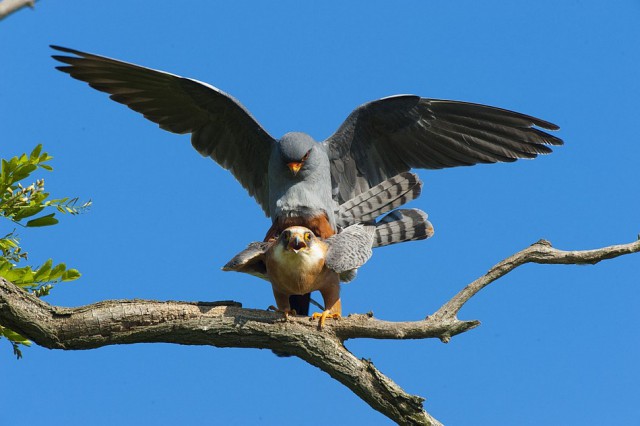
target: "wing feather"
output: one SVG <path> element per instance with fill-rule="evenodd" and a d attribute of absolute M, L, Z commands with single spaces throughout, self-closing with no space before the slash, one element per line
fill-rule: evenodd
<path fill-rule="evenodd" d="M 543 130 L 559 130 L 557 125 L 534 117 L 503 109 L 477 104 L 455 101 L 422 98 L 412 95 L 398 95 L 369 102 L 355 109 L 335 133 L 324 142 L 330 157 L 333 192 L 340 204 L 391 177 L 414 168 L 434 169 L 472 165 L 480 163 L 511 162 L 521 158 L 534 158 L 538 155 L 550 153 L 549 145 L 562 145 L 563 141 Z"/>
<path fill-rule="evenodd" d="M 231 271 L 247 273 L 269 281 L 269 279 L 266 271 L 265 254 L 270 247 L 272 243 L 266 242 L 252 242 L 247 247 L 247 248 L 237 254 L 228 262 L 222 268 L 223 271 Z"/>
<path fill-rule="evenodd" d="M 325 265 L 330 269 L 340 274 L 343 281 L 348 281 L 356 275 L 350 272 L 363 265 L 371 257 L 375 231 L 375 227 L 356 224 L 346 228 L 339 233 L 332 236 L 324 241 L 329 245 L 325 259 Z"/>
<path fill-rule="evenodd" d="M 269 216 L 268 187 L 268 162 L 270 153 L 275 141 L 236 99 L 214 87 L 199 81 L 105 57 L 58 46 L 50 46 L 55 50 L 73 55 L 53 55 L 54 59 L 64 64 L 56 68 L 74 78 L 85 82 L 97 90 L 110 94 L 110 98 L 141 114 L 149 120 L 158 124 L 162 129 L 179 134 L 191 133 L 192 146 L 202 155 L 210 157 L 224 168 L 229 170 Z"/>

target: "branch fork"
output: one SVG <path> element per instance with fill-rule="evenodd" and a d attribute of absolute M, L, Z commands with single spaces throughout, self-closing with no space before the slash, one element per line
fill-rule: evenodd
<path fill-rule="evenodd" d="M 459 311 L 468 300 L 489 284 L 525 263 L 560 264 L 594 264 L 604 260 L 640 251 L 640 241 L 585 251 L 564 251 L 553 248 L 548 241 L 542 240 L 496 264 L 484 275 L 469 284 L 433 314 L 420 321 L 392 322 L 375 319 L 372 314 L 353 314 L 339 320 L 328 321 L 320 331 L 316 322 L 306 317 L 289 317 L 284 321 L 281 313 L 242 308 L 240 303 L 232 301 L 206 302 L 192 302 L 137 300 L 111 300 L 74 308 L 53 307 L 0 277 L 0 323 L 46 348 L 72 350 L 89 349 L 116 344 L 163 342 L 180 344 L 269 349 L 294 355 L 321 369 L 346 386 L 371 406 L 399 424 L 416 425 L 440 425 L 438 421 L 424 410 L 422 397 L 407 394 L 394 382 L 378 370 L 370 360 L 359 359 L 344 347 L 345 340 L 359 338 L 390 339 L 414 339 L 437 338 L 446 343 L 453 337 L 479 326 L 479 321 L 462 321 L 457 318 Z"/>

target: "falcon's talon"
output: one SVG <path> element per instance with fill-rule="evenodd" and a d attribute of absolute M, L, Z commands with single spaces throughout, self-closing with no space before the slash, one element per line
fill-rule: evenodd
<path fill-rule="evenodd" d="M 333 313 L 329 310 L 326 310 L 321 313 L 316 312 L 312 314 L 312 315 L 311 319 L 314 320 L 319 318 L 319 328 L 322 328 L 324 326 L 326 318 L 332 318 L 337 319 L 342 317 L 340 313 Z"/>
<path fill-rule="evenodd" d="M 322 293 L 327 309 L 339 299 L 340 281 L 347 282 L 355 278 L 356 270 L 370 258 L 372 247 L 432 237 L 434 230 L 425 213 L 418 209 L 396 209 L 420 195 L 422 184 L 418 176 L 408 171 L 409 167 L 427 169 L 468 165 L 479 163 L 507 162 L 551 152 L 549 145 L 563 145 L 562 140 L 545 132 L 559 130 L 553 123 L 513 111 L 472 103 L 425 98 L 415 95 L 395 95 L 365 103 L 353 110 L 339 128 L 323 142 L 316 142 L 310 135 L 300 132 L 289 132 L 275 140 L 237 100 L 209 84 L 172 74 L 65 47 L 50 46 L 63 54 L 52 57 L 63 65 L 57 69 L 108 94 L 112 99 L 133 109 L 165 130 L 178 134 L 191 133 L 192 146 L 202 155 L 209 156 L 231 173 L 257 202 L 272 222 L 264 242 L 252 244 L 226 264 L 223 270 L 248 273 L 271 282 L 277 305 L 284 308 L 285 317 L 293 312 L 291 306 L 304 314 L 308 313 L 309 300 L 292 305 L 286 299 L 292 295 L 305 295 L 317 290 Z M 328 316 L 336 317 L 325 310 L 319 317 L 321 327 Z M 359 225 L 374 219 L 373 225 Z M 291 238 L 294 227 L 298 237 Z M 341 312 L 339 306 L 330 312 Z M 382 212 L 389 212 L 377 221 Z"/>
<path fill-rule="evenodd" d="M 297 313 L 295 309 L 285 309 L 283 310 L 276 307 L 272 305 L 270 305 L 267 309 L 267 311 L 273 311 L 278 313 L 282 313 L 284 317 L 284 320 L 288 320 L 289 316 L 293 316 L 293 317 L 297 316 Z"/>

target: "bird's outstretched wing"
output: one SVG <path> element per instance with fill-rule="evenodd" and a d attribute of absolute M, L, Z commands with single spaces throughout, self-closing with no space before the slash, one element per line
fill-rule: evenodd
<path fill-rule="evenodd" d="M 335 133 L 324 142 L 331 161 L 331 173 L 334 196 L 340 204 L 354 197 L 386 179 L 413 168 L 435 169 L 481 163 L 510 162 L 520 158 L 532 158 L 552 151 L 547 145 L 562 145 L 562 140 L 541 130 L 557 130 L 558 126 L 543 120 L 515 112 L 483 105 L 455 101 L 421 98 L 414 95 L 398 95 L 369 102 L 355 109 Z"/>
<path fill-rule="evenodd" d="M 127 106 L 157 124 L 163 129 L 179 134 L 190 133 L 193 146 L 201 155 L 210 157 L 223 167 L 229 170 L 269 216 L 268 189 L 268 164 L 270 153 L 275 141 L 240 103 L 231 96 L 210 85 L 191 79 L 113 59 L 58 46 L 50 46 L 54 49 L 74 56 L 53 55 L 55 59 L 67 65 L 56 67 L 76 79 L 89 83 L 91 87 L 110 94 L 111 99 Z"/>
<path fill-rule="evenodd" d="M 266 269 L 265 260 L 265 253 L 273 243 L 271 242 L 252 242 L 247 247 L 247 248 L 236 255 L 228 262 L 222 268 L 223 271 L 233 271 L 247 273 L 269 281 Z"/>
<path fill-rule="evenodd" d="M 325 265 L 330 269 L 339 274 L 341 281 L 349 282 L 355 277 L 355 270 L 364 264 L 371 257 L 375 231 L 375 227 L 356 224 L 346 228 L 339 233 L 332 236 L 325 240 L 328 248 L 325 258 Z"/>

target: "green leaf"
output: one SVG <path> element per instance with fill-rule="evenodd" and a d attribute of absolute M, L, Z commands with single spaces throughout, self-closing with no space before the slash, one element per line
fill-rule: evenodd
<path fill-rule="evenodd" d="M 0 337 L 6 337 L 12 345 L 14 356 L 15 354 L 18 360 L 22 357 L 22 353 L 19 346 L 20 345 L 31 346 L 31 341 L 18 334 L 7 328 L 0 326 Z"/>
<path fill-rule="evenodd" d="M 39 159 L 42 148 L 42 144 L 38 144 L 33 150 L 30 155 L 30 160 L 35 160 Z"/>
<path fill-rule="evenodd" d="M 31 341 L 19 334 L 5 327 L 1 327 L 0 330 L 0 335 L 4 336 L 5 337 L 14 342 L 29 346 L 31 345 Z"/>
<path fill-rule="evenodd" d="M 61 278 L 66 269 L 66 265 L 63 263 L 56 265 L 51 271 L 49 275 L 49 281 L 53 281 L 57 280 Z"/>
<path fill-rule="evenodd" d="M 77 198 L 63 197 L 49 201 L 50 194 L 44 189 L 44 180 L 39 180 L 40 176 L 34 178 L 34 182 L 21 182 L 29 177 L 40 168 L 46 171 L 54 169 L 47 163 L 54 158 L 44 151 L 40 143 L 28 154 L 24 153 L 10 158 L 0 158 L 0 226 L 8 220 L 25 227 L 40 227 L 57 224 L 58 220 L 51 211 L 74 215 L 84 211 L 91 203 L 91 200 L 76 208 Z M 75 269 L 68 269 L 64 263 L 55 265 L 50 258 L 35 270 L 30 266 L 17 266 L 18 263 L 27 259 L 27 253 L 21 249 L 18 239 L 13 231 L 0 238 L 0 275 L 37 297 L 47 296 L 55 284 L 64 281 L 71 281 L 80 278 L 80 273 Z M 30 341 L 9 329 L 0 325 L 0 338 L 8 338 L 18 359 L 22 355 L 20 348 L 24 345 L 31 345 Z"/>
<path fill-rule="evenodd" d="M 21 287 L 27 287 L 33 285 L 34 281 L 34 274 L 32 269 L 28 266 L 20 268 L 13 268 L 5 272 L 4 278 Z"/>
<path fill-rule="evenodd" d="M 13 216 L 14 221 L 19 221 L 28 217 L 34 216 L 35 215 L 42 211 L 42 210 L 46 207 L 38 205 L 34 205 L 36 206 L 25 207 L 27 208 L 21 208 L 18 213 Z"/>
<path fill-rule="evenodd" d="M 8 162 L 4 159 L 2 159 L 1 164 L 0 179 L 0 183 L 5 186 L 9 185 L 11 183 L 9 182 L 8 181 L 8 176 L 10 172 L 9 167 L 9 162 Z"/>
<path fill-rule="evenodd" d="M 37 166 L 32 164 L 25 164 L 20 167 L 16 170 L 14 171 L 13 176 L 13 181 L 16 182 L 20 181 L 28 177 L 31 173 L 37 169 Z"/>
<path fill-rule="evenodd" d="M 26 224 L 27 227 L 38 227 L 54 225 L 60 222 L 55 218 L 54 217 L 55 213 L 51 213 L 51 214 L 35 219 L 28 221 Z"/>
<path fill-rule="evenodd" d="M 7 280 L 6 273 L 9 272 L 13 267 L 13 265 L 7 260 L 3 258 L 0 258 L 0 276 L 5 277 Z"/>
<path fill-rule="evenodd" d="M 37 282 L 48 281 L 52 280 L 50 278 L 50 274 L 53 262 L 52 259 L 48 259 L 42 266 L 35 271 L 34 280 Z"/>
<path fill-rule="evenodd" d="M 65 203 L 69 200 L 69 197 L 64 197 L 66 198 L 56 199 L 52 199 L 46 202 L 45 204 L 48 205 L 61 205 Z"/>
<path fill-rule="evenodd" d="M 69 269 L 62 274 L 61 281 L 72 281 L 78 279 L 81 275 L 78 270 L 74 269 Z"/>
<path fill-rule="evenodd" d="M 48 161 L 52 160 L 53 158 L 53 156 L 51 156 L 47 153 L 43 153 L 40 157 L 39 161 L 42 163 Z"/>

